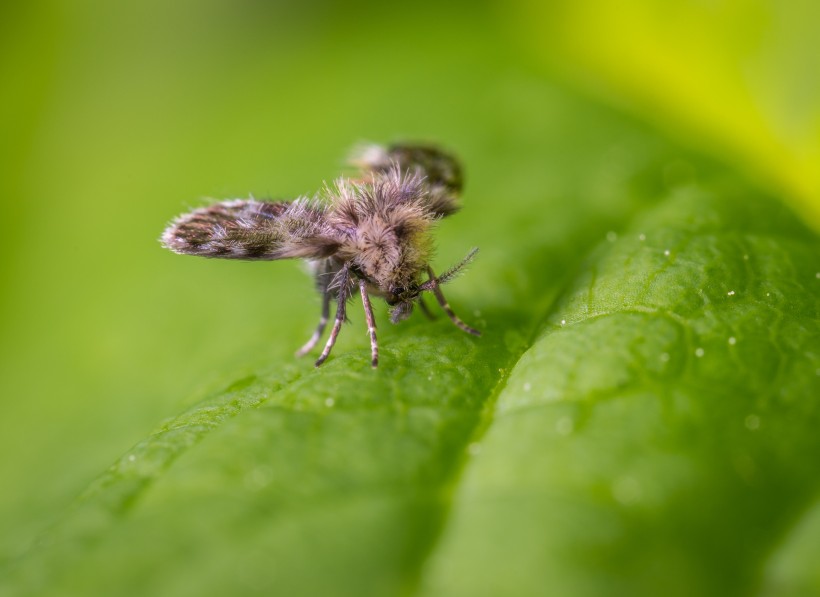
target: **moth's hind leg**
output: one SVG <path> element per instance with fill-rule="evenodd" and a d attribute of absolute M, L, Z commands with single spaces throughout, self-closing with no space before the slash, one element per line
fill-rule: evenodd
<path fill-rule="evenodd" d="M 318 325 L 310 339 L 296 352 L 296 357 L 302 357 L 312 350 L 312 349 L 318 344 L 329 320 L 330 293 L 325 289 L 322 294 L 322 307 L 320 320 Z"/>
<path fill-rule="evenodd" d="M 335 343 L 342 325 L 346 319 L 346 304 L 350 295 L 349 276 L 349 269 L 346 264 L 339 272 L 338 277 L 338 281 L 334 282 L 334 286 L 338 285 L 336 318 L 329 338 L 322 353 L 315 363 L 317 368 L 327 359 Z"/>

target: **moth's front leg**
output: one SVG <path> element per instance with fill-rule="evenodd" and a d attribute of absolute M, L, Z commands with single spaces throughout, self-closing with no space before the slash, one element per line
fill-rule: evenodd
<path fill-rule="evenodd" d="M 346 318 L 346 304 L 350 294 L 350 276 L 349 265 L 345 264 L 339 272 L 334 284 L 338 283 L 337 306 L 336 316 L 330 336 L 322 353 L 315 363 L 317 368 L 327 359 L 335 343 L 342 325 Z"/>
<path fill-rule="evenodd" d="M 481 332 L 471 327 L 465 323 L 455 314 L 444 296 L 437 279 L 431 267 L 427 266 L 427 272 L 430 278 L 433 293 L 438 302 L 447 315 L 454 324 L 464 331 L 475 336 L 481 336 Z"/>
<path fill-rule="evenodd" d="M 417 301 L 424 315 L 431 321 L 436 319 L 435 315 L 429 308 L 423 299 L 423 298 L 420 294 Z"/>
<path fill-rule="evenodd" d="M 367 283 L 363 278 L 359 278 L 359 286 L 367 323 L 371 346 L 371 364 L 374 369 L 378 366 L 378 346 L 376 334 L 376 325 L 371 303 L 367 290 Z"/>

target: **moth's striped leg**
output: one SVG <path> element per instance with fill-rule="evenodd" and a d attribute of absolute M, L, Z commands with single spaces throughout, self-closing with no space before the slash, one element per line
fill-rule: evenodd
<path fill-rule="evenodd" d="M 435 314 L 432 312 L 423 299 L 421 295 L 418 298 L 418 302 L 421 310 L 427 318 L 431 320 L 435 320 L 436 318 Z"/>
<path fill-rule="evenodd" d="M 336 318 L 329 338 L 322 353 L 315 363 L 317 368 L 327 359 L 335 343 L 341 327 L 346 318 L 346 304 L 350 294 L 349 279 L 349 268 L 346 266 L 339 271 L 338 278 L 337 310 Z"/>
<path fill-rule="evenodd" d="M 368 328 L 371 346 L 371 364 L 374 369 L 378 366 L 378 347 L 376 333 L 376 325 L 371 303 L 367 291 L 367 285 L 365 279 L 359 279 L 359 285 Z"/>
<path fill-rule="evenodd" d="M 479 331 L 474 329 L 466 324 L 456 316 L 443 294 L 434 273 L 428 265 L 427 272 L 432 283 L 432 290 L 439 304 L 454 324 L 467 333 L 477 336 L 482 335 Z"/>
<path fill-rule="evenodd" d="M 322 295 L 322 308 L 320 321 L 315 331 L 309 340 L 297 351 L 296 356 L 298 357 L 302 357 L 314 348 L 319 341 L 326 327 L 329 317 L 330 294 L 326 289 Z"/>

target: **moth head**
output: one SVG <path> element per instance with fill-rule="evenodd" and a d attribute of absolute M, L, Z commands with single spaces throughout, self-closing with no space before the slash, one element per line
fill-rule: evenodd
<path fill-rule="evenodd" d="M 390 310 L 390 322 L 395 324 L 408 318 L 412 312 L 413 308 L 413 300 L 405 300 L 393 304 Z"/>
<path fill-rule="evenodd" d="M 386 294 L 385 299 L 390 308 L 390 318 L 392 323 L 397 323 L 407 318 L 412 312 L 413 308 L 413 304 L 418 298 L 421 291 L 418 283 L 414 282 L 403 286 L 391 286 Z"/>
<path fill-rule="evenodd" d="M 440 293 L 437 288 L 455 278 L 472 260 L 477 252 L 474 248 L 464 259 L 437 277 L 434 276 L 432 271 L 428 266 L 429 279 L 423 283 L 413 282 L 405 286 L 391 286 L 385 296 L 386 301 L 391 308 L 390 317 L 392 323 L 397 323 L 407 318 L 412 312 L 414 303 L 418 300 L 422 292 L 429 291 Z"/>

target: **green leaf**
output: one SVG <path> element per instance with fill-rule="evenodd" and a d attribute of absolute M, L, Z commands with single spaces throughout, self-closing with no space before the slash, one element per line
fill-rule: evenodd
<path fill-rule="evenodd" d="M 498 399 L 479 453 L 460 486 L 450 523 L 432 565 L 430 585 L 436 595 L 537 595 L 544 586 L 557 595 L 753 595 L 775 547 L 817 497 L 820 445 L 818 309 L 817 242 L 779 209 L 747 189 L 720 185 L 708 189 L 692 186 L 673 193 L 590 260 L 550 316 L 542 334 L 518 362 Z M 782 581 L 781 592 L 814 565 L 803 559 L 801 571 Z M 800 551 L 787 561 L 798 567 L 804 555 Z M 814 522 L 811 542 L 820 539 Z"/>
<path fill-rule="evenodd" d="M 267 364 L 164 425 L 121 457 L 27 553 L 4 569 L 0 587 L 14 594 L 115 595 L 332 594 L 336 595 L 749 594 L 761 587 L 772 592 L 820 590 L 810 557 L 819 538 L 815 514 L 804 514 L 817 500 L 820 347 L 818 329 L 819 240 L 782 206 L 721 167 L 682 151 L 621 116 L 539 83 L 515 93 L 551 110 L 543 121 L 506 134 L 520 145 L 506 158 L 487 148 L 474 153 L 472 198 L 462 217 L 461 242 L 481 244 L 483 251 L 468 273 L 450 286 L 452 302 L 464 319 L 486 331 L 480 340 L 463 334 L 443 318 L 432 324 L 417 317 L 397 328 L 380 327 L 383 364 L 373 372 L 355 303 L 344 343 L 321 369 L 288 358 Z"/>

